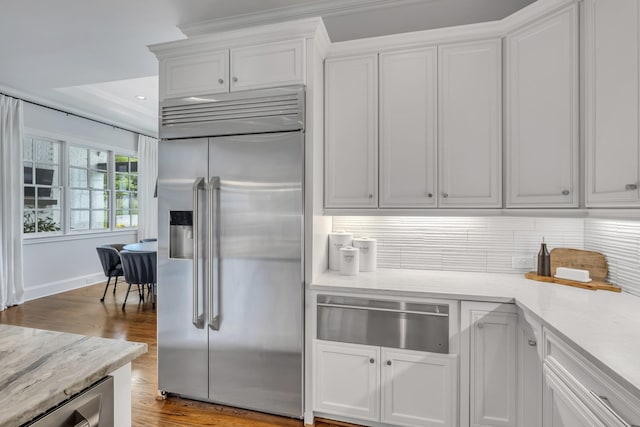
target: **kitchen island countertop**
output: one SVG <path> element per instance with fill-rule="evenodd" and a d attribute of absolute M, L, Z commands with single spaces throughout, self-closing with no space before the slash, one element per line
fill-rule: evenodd
<path fill-rule="evenodd" d="M 147 344 L 35 329 L 4 325 L 0 325 L 0 414 L 0 425 L 7 427 L 21 425 L 61 403 L 146 352 Z"/>
<path fill-rule="evenodd" d="M 617 293 L 601 290 L 595 291 L 525 279 L 522 275 L 509 274 L 390 269 L 378 269 L 378 272 L 361 272 L 356 276 L 344 276 L 332 271 L 321 274 L 312 282 L 310 290 L 321 292 L 354 292 L 381 295 L 424 297 L 507 303 L 514 303 L 526 313 L 534 316 L 544 325 L 567 340 L 582 354 L 636 396 L 640 397 L 640 298 L 627 293 Z"/>

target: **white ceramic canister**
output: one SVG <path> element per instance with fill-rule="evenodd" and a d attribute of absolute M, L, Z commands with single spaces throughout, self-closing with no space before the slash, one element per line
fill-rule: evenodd
<path fill-rule="evenodd" d="M 350 276 L 357 275 L 359 270 L 359 249 L 352 247 L 344 247 L 339 249 L 340 255 L 340 274 Z"/>
<path fill-rule="evenodd" d="M 348 233 L 344 231 L 335 232 L 329 233 L 329 270 L 340 270 L 340 248 L 352 246 L 353 237 L 353 233 Z"/>
<path fill-rule="evenodd" d="M 377 266 L 377 240 L 372 238 L 365 237 L 361 238 L 353 238 L 353 247 L 360 249 L 359 271 L 364 272 L 372 272 L 376 270 Z"/>

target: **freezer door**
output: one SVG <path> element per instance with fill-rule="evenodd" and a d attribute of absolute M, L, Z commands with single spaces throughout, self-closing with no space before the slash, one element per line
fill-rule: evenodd
<path fill-rule="evenodd" d="M 268 134 L 215 138 L 210 141 L 210 181 L 215 183 L 219 177 L 221 186 L 213 191 L 212 223 L 220 226 L 214 237 L 214 261 L 212 265 L 212 317 L 216 320 L 209 328 L 209 397 L 211 401 L 267 412 L 297 417 L 302 415 L 303 288 L 303 173 L 304 163 L 302 132 Z"/>
<path fill-rule="evenodd" d="M 164 391 L 204 400 L 208 398 L 207 370 L 208 366 L 208 334 L 204 323 L 205 277 L 205 251 L 204 238 L 206 211 L 206 179 L 208 172 L 208 139 L 203 139 L 190 140 L 160 141 L 159 147 L 158 208 L 158 268 L 157 291 L 158 369 L 158 388 Z M 194 205 L 196 194 L 198 203 Z M 198 246 L 194 248 L 194 240 Z"/>

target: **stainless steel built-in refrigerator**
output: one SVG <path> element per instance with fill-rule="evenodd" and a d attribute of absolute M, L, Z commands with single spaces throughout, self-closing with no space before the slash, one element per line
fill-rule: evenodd
<path fill-rule="evenodd" d="M 159 219 L 158 254 L 158 389 L 189 398 L 296 417 L 302 417 L 303 373 L 303 251 L 304 91 L 301 86 L 185 98 L 161 103 L 158 193 Z"/>

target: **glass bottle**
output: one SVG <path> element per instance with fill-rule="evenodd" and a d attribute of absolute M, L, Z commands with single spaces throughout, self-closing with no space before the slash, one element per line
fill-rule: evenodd
<path fill-rule="evenodd" d="M 546 243 L 542 242 L 540 250 L 538 254 L 537 267 L 537 275 L 542 276 L 551 276 L 550 271 L 550 255 L 547 249 Z"/>

